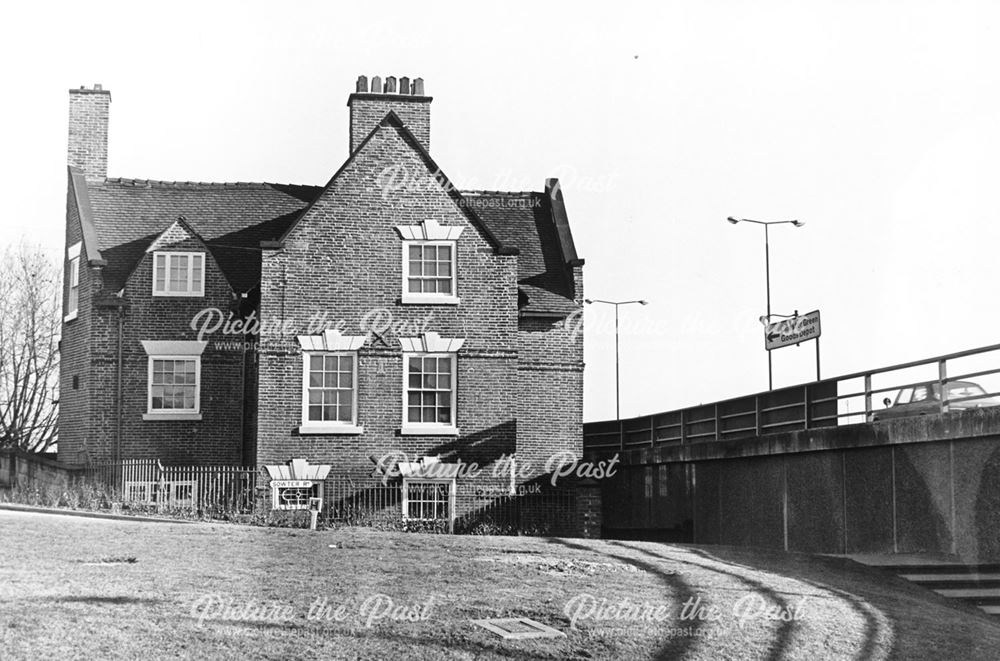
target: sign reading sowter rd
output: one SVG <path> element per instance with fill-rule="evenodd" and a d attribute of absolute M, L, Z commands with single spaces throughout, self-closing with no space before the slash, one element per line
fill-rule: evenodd
<path fill-rule="evenodd" d="M 765 350 L 770 350 L 818 338 L 821 334 L 820 317 L 820 311 L 816 310 L 808 313 L 766 325 L 765 330 Z"/>

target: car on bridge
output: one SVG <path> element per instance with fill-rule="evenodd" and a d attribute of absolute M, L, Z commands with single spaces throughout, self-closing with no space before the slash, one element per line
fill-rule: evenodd
<path fill-rule="evenodd" d="M 941 409 L 941 384 L 937 380 L 904 388 L 899 391 L 894 401 L 887 397 L 883 401 L 886 409 L 874 413 L 872 421 L 939 413 Z M 1000 397 L 989 396 L 980 385 L 967 381 L 954 381 L 945 383 L 948 411 L 957 411 L 1000 406 Z"/>

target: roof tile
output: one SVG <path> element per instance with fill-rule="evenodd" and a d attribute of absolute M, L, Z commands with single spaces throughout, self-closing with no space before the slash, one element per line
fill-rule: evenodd
<path fill-rule="evenodd" d="M 278 239 L 287 231 L 297 217 L 324 189 L 318 186 L 244 182 L 204 183 L 115 178 L 98 183 L 88 182 L 99 249 L 108 263 L 104 273 L 108 288 L 120 289 L 152 241 L 181 215 L 202 238 L 236 290 L 245 293 L 260 283 L 260 242 Z M 518 277 L 522 312 L 568 314 L 575 309 L 573 275 L 563 256 L 549 198 L 541 192 L 462 191 L 460 202 L 469 206 L 501 243 L 520 248 Z"/>

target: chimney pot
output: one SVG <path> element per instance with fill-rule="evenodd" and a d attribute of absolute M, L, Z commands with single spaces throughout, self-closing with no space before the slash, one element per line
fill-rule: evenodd
<path fill-rule="evenodd" d="M 356 87 L 356 93 L 368 93 L 368 81 L 366 76 L 360 75 L 357 80 Z"/>
<path fill-rule="evenodd" d="M 98 83 L 94 85 L 94 90 L 97 91 L 101 91 L 102 89 L 102 85 Z"/>
<path fill-rule="evenodd" d="M 372 76 L 370 89 L 366 92 L 363 86 L 358 86 L 358 91 L 349 96 L 350 118 L 349 139 L 350 153 L 354 153 L 365 138 L 386 116 L 388 112 L 393 111 L 421 145 L 428 150 L 430 146 L 430 106 L 432 99 L 423 95 L 423 80 L 391 76 L 386 77 L 384 87 L 380 76 Z M 397 93 L 397 82 L 401 83 Z"/>

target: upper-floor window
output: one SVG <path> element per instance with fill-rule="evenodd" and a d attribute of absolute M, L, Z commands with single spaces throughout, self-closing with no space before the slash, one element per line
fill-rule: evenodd
<path fill-rule="evenodd" d="M 355 352 L 332 353 L 324 352 L 304 352 L 303 416 L 302 425 L 306 428 L 312 428 L 318 431 L 326 427 L 329 431 L 336 431 L 337 427 L 352 427 L 356 426 L 357 394 L 357 361 Z"/>
<path fill-rule="evenodd" d="M 455 289 L 454 244 L 450 242 L 407 242 L 406 270 L 407 274 L 407 294 L 438 294 L 453 297 Z"/>
<path fill-rule="evenodd" d="M 299 434 L 360 434 L 365 431 L 358 421 L 358 351 L 366 342 L 367 336 L 346 336 L 336 329 L 326 329 L 320 334 L 312 336 L 297 336 L 303 352 L 302 423 L 299 429 Z"/>
<path fill-rule="evenodd" d="M 205 258 L 204 253 L 196 252 L 154 252 L 153 281 L 153 296 L 204 296 L 204 270 Z"/>
<path fill-rule="evenodd" d="M 403 266 L 404 270 L 404 289 L 401 302 L 408 303 L 454 303 L 459 301 L 456 295 L 455 241 L 405 241 L 404 246 Z"/>
<path fill-rule="evenodd" d="M 79 300 L 79 288 L 80 284 L 79 273 L 81 242 L 78 242 L 69 248 L 67 252 L 68 290 L 65 321 L 71 321 L 77 317 Z"/>
<path fill-rule="evenodd" d="M 437 332 L 426 332 L 418 337 L 400 337 L 399 341 L 403 352 L 403 410 L 401 435 L 458 435 L 457 420 L 457 353 L 464 345 L 465 339 L 441 337 Z"/>
<path fill-rule="evenodd" d="M 459 304 L 457 288 L 457 242 L 464 228 L 455 226 L 442 226 L 433 219 L 428 219 L 417 225 L 395 227 L 402 239 L 402 303 L 435 304 Z"/>
<path fill-rule="evenodd" d="M 456 386 L 455 354 L 404 354 L 405 402 L 403 426 L 403 433 L 451 433 L 455 430 Z"/>

